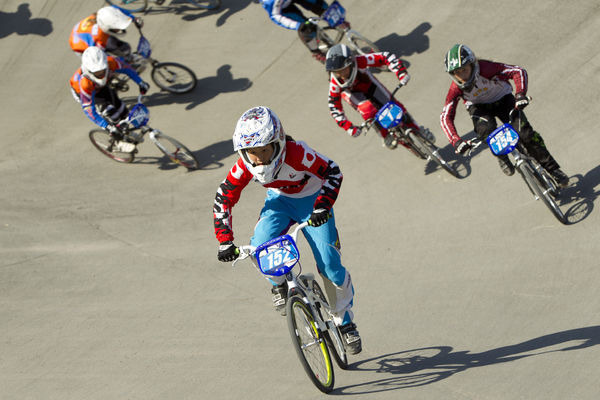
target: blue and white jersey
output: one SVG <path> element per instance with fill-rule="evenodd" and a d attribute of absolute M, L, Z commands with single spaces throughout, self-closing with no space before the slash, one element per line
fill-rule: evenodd
<path fill-rule="evenodd" d="M 298 14 L 292 13 L 283 14 L 282 10 L 293 4 L 293 0 L 260 0 L 263 7 L 268 12 L 270 19 L 278 25 L 291 30 L 298 30 L 301 24 L 305 22 L 305 18 Z"/>

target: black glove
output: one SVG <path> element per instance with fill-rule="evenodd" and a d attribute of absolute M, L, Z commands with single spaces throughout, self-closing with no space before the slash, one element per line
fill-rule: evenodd
<path fill-rule="evenodd" d="M 140 94 L 144 95 L 145 94 L 146 94 L 150 87 L 150 86 L 147 82 L 143 81 L 141 83 L 140 81 L 139 88 Z"/>
<path fill-rule="evenodd" d="M 144 23 L 142 18 L 140 17 L 135 17 L 133 20 L 134 23 L 136 27 L 141 29 L 142 28 Z"/>
<path fill-rule="evenodd" d="M 529 103 L 529 99 L 528 98 L 525 94 L 521 93 L 520 93 L 515 96 L 515 107 L 520 110 L 524 109 Z"/>
<path fill-rule="evenodd" d="M 316 227 L 320 226 L 327 222 L 330 216 L 328 210 L 320 208 L 321 209 L 314 209 L 308 221 L 310 226 Z"/>
<path fill-rule="evenodd" d="M 472 145 L 468 142 L 462 139 L 459 139 L 455 144 L 455 152 L 456 154 L 465 155 L 472 147 Z"/>
<path fill-rule="evenodd" d="M 239 255 L 239 251 L 232 241 L 228 241 L 220 243 L 219 248 L 218 254 L 217 256 L 219 261 L 226 262 L 231 262 L 237 259 Z"/>

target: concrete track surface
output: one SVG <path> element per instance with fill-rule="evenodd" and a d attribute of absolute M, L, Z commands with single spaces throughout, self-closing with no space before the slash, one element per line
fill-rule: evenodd
<path fill-rule="evenodd" d="M 310 383 L 294 353 L 284 319 L 273 313 L 267 282 L 247 263 L 235 269 L 217 261 L 211 209 L 216 188 L 235 160 L 230 139 L 237 117 L 252 105 L 269 105 L 280 115 L 286 131 L 339 162 L 345 178 L 335 210 L 346 263 L 356 288 L 355 315 L 365 347 L 347 372 L 336 369 L 336 396 L 371 399 L 599 399 L 600 320 L 599 201 L 600 185 L 598 117 L 600 98 L 600 7 L 597 1 L 449 1 L 343 0 L 352 27 L 409 62 L 412 80 L 398 95 L 419 123 L 432 128 L 445 155 L 458 164 L 467 177 L 458 180 L 401 150 L 387 151 L 374 133 L 352 140 L 328 116 L 326 76 L 320 65 L 310 57 L 294 33 L 275 26 L 254 0 L 225 0 L 217 12 L 192 11 L 180 4 L 145 14 L 145 31 L 159 60 L 183 63 L 195 71 L 200 82 L 192 94 L 166 95 L 153 84 L 146 102 L 151 112 L 151 125 L 184 142 L 201 160 L 201 169 L 191 172 L 168 162 L 149 141 L 141 145 L 138 161 L 128 166 L 111 161 L 93 148 L 86 135 L 93 126 L 70 96 L 67 82 L 79 63 L 66 41 L 74 23 L 102 6 L 102 1 L 52 0 L 0 0 L 0 112 L 2 128 L 0 155 L 0 399 L 301 399 L 325 397 Z M 521 65 L 528 69 L 532 102 L 526 113 L 573 182 L 560 199 L 570 223 L 562 226 L 539 201 L 534 200 L 519 177 L 505 177 L 487 150 L 467 161 L 454 155 L 439 127 L 439 116 L 450 80 L 443 68 L 443 54 L 456 42 L 469 44 L 478 56 Z M 265 191 L 252 183 L 233 212 L 236 241 L 241 245 L 250 237 Z M 463 107 L 457 114 L 457 128 L 467 135 L 472 127 Z M 304 269 L 313 270 L 310 251 L 305 251 Z M 378 77 L 391 87 L 396 79 L 384 72 Z M 126 40 L 137 42 L 136 29 L 130 29 Z"/>

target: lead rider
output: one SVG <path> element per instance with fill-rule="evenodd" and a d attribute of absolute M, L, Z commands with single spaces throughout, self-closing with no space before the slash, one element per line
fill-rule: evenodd
<path fill-rule="evenodd" d="M 295 223 L 309 222 L 303 233 L 311 248 L 331 306 L 334 311 L 334 321 L 342 334 L 347 351 L 351 354 L 358 354 L 362 348 L 360 336 L 353 321 L 352 305 L 354 291 L 350 275 L 341 262 L 340 244 L 333 211 L 333 205 L 337 199 L 343 176 L 337 164 L 333 161 L 315 151 L 302 141 L 295 141 L 286 135 L 279 119 L 270 108 L 260 106 L 248 110 L 238 120 L 233 137 L 234 149 L 240 156 L 217 191 L 213 209 L 215 233 L 219 242 L 218 261 L 233 262 L 240 254 L 233 242 L 232 209 L 239 199 L 242 191 L 253 179 L 268 189 L 264 205 L 250 242 L 252 246 L 257 246 L 286 232 Z M 271 277 L 274 307 L 284 315 L 287 290 L 287 286 L 283 277 Z"/>

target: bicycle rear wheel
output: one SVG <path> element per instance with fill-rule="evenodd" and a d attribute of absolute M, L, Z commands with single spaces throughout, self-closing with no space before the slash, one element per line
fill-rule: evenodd
<path fill-rule="evenodd" d="M 148 0 L 106 0 L 107 3 L 122 8 L 131 12 L 139 12 L 143 11 L 147 8 L 148 4 Z"/>
<path fill-rule="evenodd" d="M 301 298 L 294 296 L 288 300 L 287 306 L 287 314 L 288 326 L 294 347 L 306 373 L 307 373 L 314 385 L 321 391 L 325 393 L 329 393 L 333 390 L 334 382 L 334 374 L 331 359 L 327 345 L 321 333 L 318 329 L 311 311 Z"/>
<path fill-rule="evenodd" d="M 341 335 L 338 328 L 336 327 L 323 332 L 323 334 L 331 353 L 337 364 L 340 368 L 345 370 L 348 369 L 348 359 Z M 328 302 L 321 288 L 317 282 L 313 280 L 312 290 L 322 303 L 328 305 Z M 319 309 L 320 316 L 322 320 L 326 321 L 329 317 L 324 309 Z"/>
<path fill-rule="evenodd" d="M 211 10 L 219 8 L 221 4 L 221 0 L 187 0 L 187 5 L 190 7 L 200 9 L 204 9 Z"/>
<path fill-rule="evenodd" d="M 134 152 L 126 153 L 118 151 L 116 144 L 116 140 L 110 136 L 109 132 L 103 129 L 94 129 L 89 132 L 89 137 L 92 143 L 101 153 L 118 162 L 125 163 L 130 163 L 134 160 L 135 156 Z"/>
<path fill-rule="evenodd" d="M 189 68 L 181 64 L 172 62 L 164 62 L 162 63 L 157 63 L 153 68 L 151 74 L 152 79 L 157 86 L 169 92 L 178 94 L 190 92 L 196 85 L 197 79 L 193 71 Z"/>
<path fill-rule="evenodd" d="M 410 138 L 412 141 L 414 146 L 418 147 L 420 152 L 426 155 L 428 160 L 432 160 L 437 163 L 440 167 L 450 174 L 455 177 L 459 177 L 458 171 L 446 161 L 443 159 L 439 153 L 439 148 L 434 144 L 417 134 L 413 132 L 409 132 Z"/>
<path fill-rule="evenodd" d="M 172 161 L 185 167 L 189 170 L 198 169 L 199 164 L 193 153 L 184 145 L 176 139 L 163 134 L 157 130 L 153 130 L 150 135 L 150 138 L 163 154 L 164 154 Z"/>
<path fill-rule="evenodd" d="M 551 193 L 551 188 L 545 187 L 540 181 L 536 173 L 528 161 L 521 163 L 518 168 L 522 176 L 534 194 L 537 199 L 541 199 L 552 213 L 561 223 L 566 224 L 567 220 L 564 214 L 556 202 L 555 202 Z"/>
<path fill-rule="evenodd" d="M 350 42 L 354 48 L 358 53 L 363 55 L 367 54 L 380 52 L 379 48 L 371 41 L 358 32 L 353 30 L 349 30 L 346 34 Z"/>

